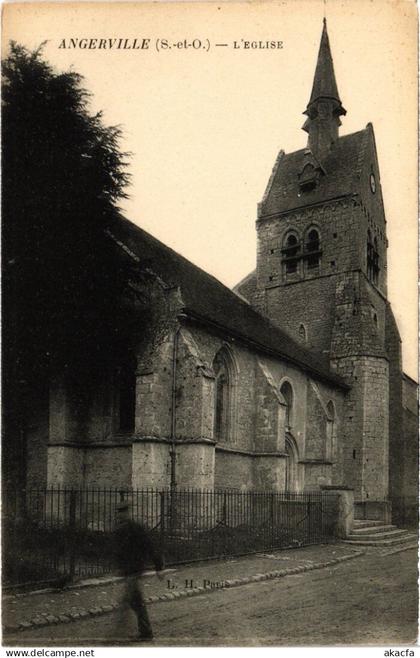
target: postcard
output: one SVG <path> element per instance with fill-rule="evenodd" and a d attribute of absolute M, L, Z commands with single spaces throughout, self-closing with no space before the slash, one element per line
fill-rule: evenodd
<path fill-rule="evenodd" d="M 18 647 L 74 647 L 77 655 L 134 647 L 300 647 L 383 648 L 383 655 L 413 655 L 417 638 L 418 421 L 417 400 L 417 6 L 412 0 L 330 1 L 288 0 L 260 2 L 116 2 L 11 3 L 3 5 L 3 136 L 2 140 L 3 238 L 3 645 Z"/>

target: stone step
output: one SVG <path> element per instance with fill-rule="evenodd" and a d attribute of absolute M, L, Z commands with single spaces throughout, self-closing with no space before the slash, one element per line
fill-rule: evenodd
<path fill-rule="evenodd" d="M 383 525 L 383 521 L 379 520 L 368 520 L 370 519 L 365 520 L 361 520 L 355 519 L 354 522 L 354 527 L 360 528 L 363 527 L 368 527 L 379 526 Z"/>
<path fill-rule="evenodd" d="M 376 526 L 366 526 L 360 527 L 354 526 L 352 534 L 362 535 L 366 534 L 384 532 L 390 531 L 399 529 L 394 525 L 378 525 Z"/>
<path fill-rule="evenodd" d="M 395 529 L 388 531 L 376 532 L 376 529 L 372 529 L 372 532 L 368 532 L 361 534 L 353 532 L 348 536 L 349 539 L 360 540 L 373 540 L 392 539 L 396 538 L 401 537 L 407 534 L 407 531 L 403 529 Z"/>
<path fill-rule="evenodd" d="M 414 542 L 416 543 L 406 543 L 390 549 L 386 549 L 386 553 L 383 553 L 383 555 L 392 555 L 396 554 L 410 550 L 414 550 L 418 551 L 418 542 Z"/>
<path fill-rule="evenodd" d="M 354 540 L 352 539 L 342 540 L 346 543 L 354 545 L 367 546 L 375 546 L 379 547 L 392 546 L 400 544 L 401 545 L 405 544 L 409 542 L 417 542 L 417 536 L 412 534 L 407 533 L 407 534 L 394 539 L 388 539 L 364 540 L 360 539 Z"/>

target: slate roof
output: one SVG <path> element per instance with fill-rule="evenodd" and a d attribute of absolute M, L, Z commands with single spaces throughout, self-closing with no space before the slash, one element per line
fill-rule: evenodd
<path fill-rule="evenodd" d="M 257 285 L 257 273 L 255 268 L 243 279 L 233 287 L 233 291 L 240 296 L 250 303 L 252 300 L 256 291 Z"/>
<path fill-rule="evenodd" d="M 334 70 L 333 63 L 325 18 L 323 24 L 323 29 L 318 56 L 311 95 L 308 105 L 310 105 L 320 98 L 332 98 L 337 100 L 341 104 L 338 92 Z M 345 113 L 344 108 L 342 113 Z"/>
<path fill-rule="evenodd" d="M 274 354 L 309 371 L 312 375 L 343 387 L 347 387 L 341 378 L 331 373 L 326 362 L 320 357 L 310 352 L 296 342 L 287 334 L 278 328 L 215 278 L 192 263 L 125 218 L 119 217 L 109 227 L 111 235 L 127 248 L 168 285 L 179 286 L 184 304 L 183 310 L 189 317 L 212 324 L 227 333 L 243 340 L 258 350 Z"/>
<path fill-rule="evenodd" d="M 321 176 L 318 184 L 313 190 L 301 191 L 299 187 L 299 174 L 302 169 L 306 148 L 288 154 L 284 154 L 279 158 L 277 166 L 260 206 L 259 217 L 280 213 L 355 193 L 357 189 L 356 181 L 363 162 L 363 157 L 370 139 L 373 139 L 373 130 L 370 123 L 365 129 L 351 134 L 342 136 L 336 141 L 327 157 L 322 161 L 326 174 Z"/>

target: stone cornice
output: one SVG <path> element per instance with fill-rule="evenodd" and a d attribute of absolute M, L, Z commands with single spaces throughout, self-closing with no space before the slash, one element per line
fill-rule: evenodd
<path fill-rule="evenodd" d="M 50 440 L 47 445 L 47 447 L 59 447 L 85 449 L 99 449 L 120 448 L 124 448 L 131 447 L 132 443 L 131 441 L 119 442 L 109 442 L 111 441 L 103 442 L 98 441 L 86 443 L 86 442 Z"/>
<path fill-rule="evenodd" d="M 297 462 L 300 464 L 317 465 L 332 465 L 333 463 L 332 461 L 321 459 L 307 459 L 303 458 L 305 459 L 301 459 Z"/>
<path fill-rule="evenodd" d="M 330 356 L 330 362 L 332 363 L 338 360 L 350 358 L 361 358 L 359 357 L 381 359 L 384 361 L 389 362 L 389 357 L 384 353 L 379 352 L 374 353 L 374 352 L 363 351 L 361 347 L 361 351 L 356 351 L 352 350 L 351 353 L 341 353 L 337 352 L 337 353 L 332 352 Z M 343 374 L 339 376 L 344 377 Z"/>
<path fill-rule="evenodd" d="M 256 221 L 257 226 L 274 219 L 278 219 L 285 216 L 290 216 L 294 218 L 297 216 L 307 217 L 309 215 L 313 215 L 315 210 L 317 211 L 325 207 L 332 207 L 332 209 L 339 207 L 345 207 L 350 204 L 355 207 L 361 204 L 357 194 L 351 193 L 346 195 L 325 200 L 302 206 L 297 206 L 293 208 L 278 212 L 259 216 Z"/>
<path fill-rule="evenodd" d="M 196 444 L 215 445 L 215 440 L 204 437 L 191 438 L 179 439 L 174 440 L 168 437 L 141 436 L 134 436 L 132 442 L 133 443 L 162 443 L 169 444 L 182 445 L 189 444 L 187 445 Z"/>
<path fill-rule="evenodd" d="M 216 452 L 223 452 L 231 454 L 235 454 L 254 458 L 259 457 L 273 457 L 286 458 L 289 456 L 285 453 L 281 452 L 265 452 L 251 451 L 245 450 L 238 448 L 234 448 L 218 444 L 215 448 Z"/>
<path fill-rule="evenodd" d="M 47 447 L 58 447 L 90 449 L 123 448 L 131 447 L 133 444 L 144 443 L 157 443 L 182 445 L 185 444 L 198 444 L 215 445 L 216 441 L 204 437 L 183 439 L 177 439 L 174 441 L 167 437 L 142 436 L 134 435 L 127 439 L 119 442 L 113 441 L 94 441 L 90 442 L 50 440 L 47 445 Z"/>

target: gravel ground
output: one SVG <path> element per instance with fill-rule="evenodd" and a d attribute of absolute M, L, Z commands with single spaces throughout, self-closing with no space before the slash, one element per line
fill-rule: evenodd
<path fill-rule="evenodd" d="M 270 580 L 263 580 L 232 588 L 207 591 L 196 597 L 178 598 L 148 606 L 156 637 L 155 646 L 247 646 L 388 645 L 415 644 L 417 637 L 417 554 L 415 550 L 392 554 L 382 549 L 374 549 L 362 556 L 322 568 Z M 134 620 L 130 612 L 119 609 L 101 616 L 43 628 L 31 628 L 22 632 L 5 636 L 4 643 L 10 646 L 57 646 L 130 645 L 130 638 L 135 632 Z M 220 575 L 226 568 L 233 575 L 260 564 L 276 568 L 279 560 L 287 560 L 288 554 L 212 564 L 211 569 L 218 567 Z M 202 577 L 202 566 L 193 565 L 187 568 L 189 576 L 194 579 Z M 310 548 L 289 552 L 299 554 L 301 560 L 314 560 L 315 555 L 309 556 Z M 349 546 L 341 545 L 334 548 L 348 554 Z"/>
<path fill-rule="evenodd" d="M 263 573 L 289 568 L 310 567 L 314 564 L 323 563 L 344 556 L 358 555 L 361 547 L 351 547 L 344 544 L 332 544 L 312 546 L 299 549 L 280 551 L 270 554 L 261 554 L 224 560 L 204 562 L 168 569 L 163 582 L 153 576 L 142 577 L 142 585 L 146 597 L 156 597 L 183 590 L 188 581 L 188 586 L 199 587 L 206 581 L 213 584 L 222 583 L 229 579 L 241 579 Z M 71 589 L 45 592 L 19 596 L 5 596 L 3 600 L 2 619 L 4 628 L 16 626 L 20 623 L 28 623 L 33 619 L 49 616 L 68 615 L 120 604 L 124 589 L 123 581 L 104 579 L 94 586 L 84 587 L 77 586 Z"/>

